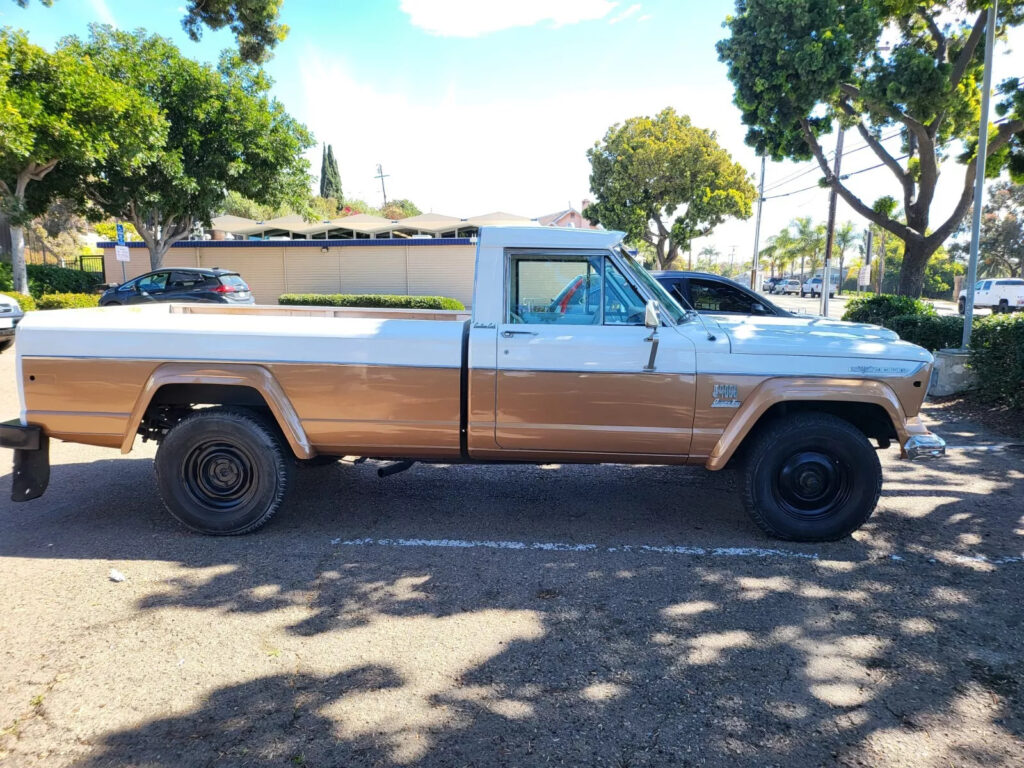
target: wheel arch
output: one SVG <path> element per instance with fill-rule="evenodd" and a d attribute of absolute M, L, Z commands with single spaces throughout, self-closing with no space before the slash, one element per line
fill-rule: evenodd
<path fill-rule="evenodd" d="M 247 364 L 209 366 L 186 363 L 166 363 L 155 369 L 141 390 L 131 411 L 121 445 L 121 453 L 130 453 L 138 430 L 151 405 L 175 401 L 222 405 L 265 406 L 282 432 L 295 456 L 301 459 L 309 459 L 316 455 L 308 440 L 299 418 L 286 394 L 271 372 L 262 366 Z"/>
<path fill-rule="evenodd" d="M 822 379 L 770 379 L 757 388 L 746 400 L 725 429 L 705 463 L 707 470 L 723 469 L 748 440 L 763 426 L 773 420 L 795 412 L 820 412 L 829 413 L 850 422 L 867 436 L 882 441 L 898 438 L 901 447 L 911 435 L 923 430 L 916 419 L 908 419 L 894 390 L 883 382 L 874 380 Z"/>

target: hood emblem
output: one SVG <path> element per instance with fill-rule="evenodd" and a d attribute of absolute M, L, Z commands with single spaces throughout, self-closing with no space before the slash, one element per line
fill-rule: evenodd
<path fill-rule="evenodd" d="M 712 408 L 739 408 L 741 403 L 738 399 L 738 390 L 737 385 L 729 384 L 715 384 L 713 387 L 713 399 L 711 405 Z"/>

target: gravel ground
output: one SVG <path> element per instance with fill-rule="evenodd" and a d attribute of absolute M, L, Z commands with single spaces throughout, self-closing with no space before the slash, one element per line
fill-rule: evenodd
<path fill-rule="evenodd" d="M 150 445 L 125 458 L 112 451 L 55 443 L 50 491 L 39 501 L 17 505 L 0 500 L 0 760 L 4 767 L 381 766 L 1020 766 L 1024 760 L 1024 472 L 1021 452 L 962 420 L 946 436 L 962 447 L 940 463 L 908 465 L 885 453 L 886 484 L 877 514 L 854 538 L 828 545 L 785 545 L 762 537 L 741 511 L 732 476 L 689 467 L 422 467 L 382 480 L 371 463 L 303 470 L 287 509 L 260 534 L 232 539 L 209 539 L 180 530 L 155 497 Z M 12 355 L 0 356 L 0 408 L 15 415 Z"/>

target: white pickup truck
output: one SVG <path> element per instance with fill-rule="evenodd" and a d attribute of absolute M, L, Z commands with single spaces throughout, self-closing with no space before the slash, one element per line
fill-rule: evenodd
<path fill-rule="evenodd" d="M 995 313 L 1009 313 L 1015 311 L 1024 311 L 1024 279 L 1016 278 L 992 278 L 978 281 L 975 285 L 974 304 L 975 308 L 989 308 Z M 966 289 L 960 291 L 958 301 L 958 309 L 960 314 L 965 314 L 966 300 Z"/>
<path fill-rule="evenodd" d="M 29 313 L 16 333 L 21 417 L 0 426 L 0 444 L 15 449 L 13 500 L 40 497 L 49 482 L 48 439 L 54 438 L 130 451 L 138 435 L 160 442 L 154 465 L 159 492 L 172 515 L 194 531 L 221 535 L 246 533 L 261 526 L 281 507 L 297 463 L 327 461 L 343 455 L 395 460 L 381 474 L 402 470 L 412 462 L 653 463 L 741 469 L 743 502 L 757 524 L 770 535 L 793 540 L 830 540 L 846 536 L 871 516 L 881 489 L 881 470 L 876 451 L 895 441 L 904 458 L 935 457 L 945 446 L 917 417 L 929 380 L 932 355 L 878 327 L 799 317 L 703 317 L 682 307 L 621 247 L 621 233 L 540 228 L 484 228 L 479 235 L 472 312 L 168 304 Z"/>

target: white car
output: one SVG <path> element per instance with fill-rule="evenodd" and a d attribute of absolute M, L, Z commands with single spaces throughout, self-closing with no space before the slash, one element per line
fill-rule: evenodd
<path fill-rule="evenodd" d="M 0 353 L 10 347 L 13 343 L 17 324 L 23 319 L 24 313 L 16 299 L 4 294 L 0 294 Z"/>
<path fill-rule="evenodd" d="M 975 308 L 989 308 L 995 313 L 1006 313 L 1024 310 L 1024 279 L 1016 278 L 1001 278 L 978 281 L 975 285 L 974 304 Z M 965 314 L 966 289 L 960 292 L 958 302 L 959 314 Z"/>
<path fill-rule="evenodd" d="M 820 277 L 813 277 L 805 282 L 801 287 L 800 292 L 800 296 L 809 295 L 816 297 L 821 296 L 823 279 Z M 836 292 L 836 286 L 832 283 L 829 290 L 829 295 L 834 296 Z"/>
<path fill-rule="evenodd" d="M 779 282 L 774 286 L 771 292 L 777 294 L 801 294 L 801 282 L 797 279 L 787 279 Z"/>

